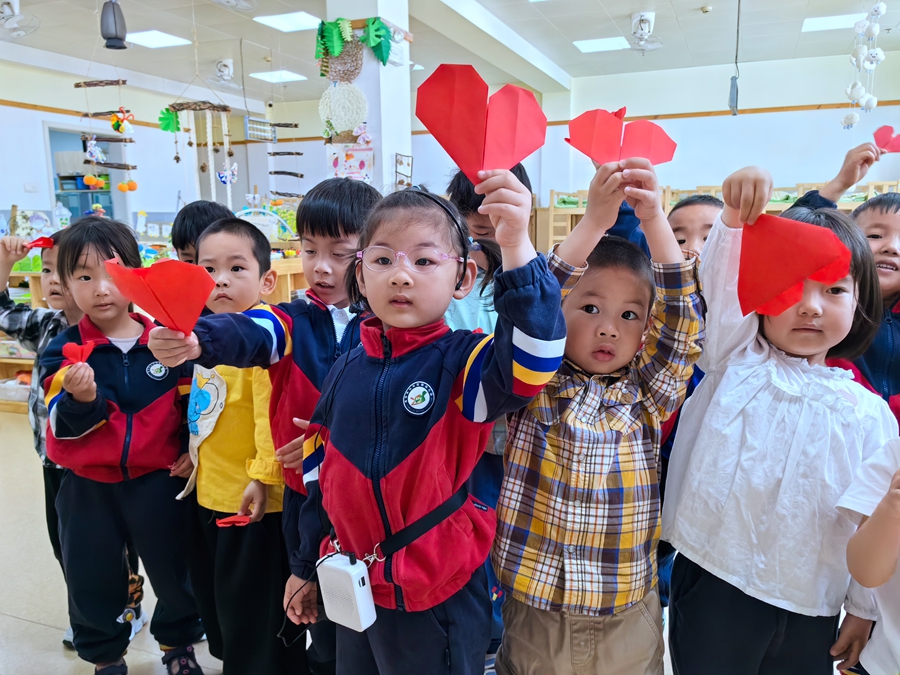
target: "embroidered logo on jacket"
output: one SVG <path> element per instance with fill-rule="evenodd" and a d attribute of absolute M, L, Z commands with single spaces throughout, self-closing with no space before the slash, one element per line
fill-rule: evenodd
<path fill-rule="evenodd" d="M 434 392 L 431 386 L 425 382 L 417 381 L 410 385 L 407 389 L 404 395 L 403 405 L 407 412 L 414 415 L 422 415 L 428 411 L 432 406 L 434 402 Z"/>
<path fill-rule="evenodd" d="M 167 376 L 169 369 L 158 361 L 156 361 L 147 366 L 146 373 L 150 378 L 157 380 L 162 380 Z"/>

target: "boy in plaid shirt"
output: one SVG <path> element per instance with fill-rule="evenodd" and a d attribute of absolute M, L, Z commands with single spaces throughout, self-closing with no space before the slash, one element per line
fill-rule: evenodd
<path fill-rule="evenodd" d="M 503 611 L 506 632 L 496 663 L 497 675 L 545 675 L 549 673 L 663 675 L 662 614 L 656 584 L 656 549 L 660 534 L 659 453 L 662 424 L 682 403 L 703 336 L 702 300 L 698 288 L 696 257 L 684 257 L 661 208 L 656 175 L 647 159 L 630 159 L 601 166 L 592 180 L 586 215 L 571 234 L 549 257 L 549 265 L 561 284 L 568 334 L 563 365 L 544 390 L 525 408 L 510 416 L 505 475 L 498 508 L 498 530 L 491 558 L 507 596 Z M 633 243 L 603 234 L 614 224 L 623 193 L 641 221 L 653 262 Z"/>

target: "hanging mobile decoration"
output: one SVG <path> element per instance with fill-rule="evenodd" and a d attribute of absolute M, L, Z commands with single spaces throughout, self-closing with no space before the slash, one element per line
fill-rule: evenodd
<path fill-rule="evenodd" d="M 365 20 L 365 27 L 358 21 L 357 26 L 363 29 L 362 37 L 357 38 L 353 31 L 353 22 L 340 18 L 330 22 L 320 22 L 317 33 L 315 58 L 319 61 L 321 75 L 336 81 L 329 73 L 331 63 L 343 54 L 346 47 L 356 42 L 360 42 L 371 49 L 376 58 L 385 66 L 389 62 L 394 32 L 380 17 L 372 17 Z M 410 35 L 405 31 L 397 29 L 399 35 L 406 37 Z M 353 62 L 357 58 L 354 54 L 347 62 Z"/>
<path fill-rule="evenodd" d="M 214 143 L 213 132 L 213 120 L 211 110 L 206 110 L 206 129 L 207 161 L 205 163 L 209 169 L 210 197 L 210 201 L 216 201 L 216 181 L 215 172 L 211 169 L 214 165 L 214 156 L 213 147 Z"/>
<path fill-rule="evenodd" d="M 96 136 L 92 136 L 90 140 L 86 141 L 86 155 L 87 159 L 94 163 L 102 163 L 106 161 L 106 156 L 102 149 L 97 145 Z"/>
<path fill-rule="evenodd" d="M 216 173 L 220 182 L 226 186 L 226 206 L 232 211 L 232 184 L 236 181 L 238 168 L 237 163 L 233 163 L 229 169 L 227 156 L 231 156 L 230 138 L 227 114 L 223 112 L 221 115 L 223 142 L 226 149 L 226 158 L 224 161 L 225 171 Z"/>
<path fill-rule="evenodd" d="M 841 123 L 844 129 L 852 129 L 860 118 L 856 108 L 868 113 L 877 107 L 879 99 L 873 94 L 875 70 L 886 58 L 883 50 L 877 46 L 877 39 L 880 32 L 880 20 L 887 10 L 884 2 L 877 2 L 872 8 L 867 18 L 860 20 L 854 25 L 855 43 L 849 58 L 851 65 L 851 80 L 845 92 L 850 104 L 850 111 L 842 118 Z"/>
<path fill-rule="evenodd" d="M 130 134 L 134 131 L 130 122 L 134 120 L 134 115 L 127 112 L 124 107 L 120 107 L 118 111 L 114 113 L 110 116 L 110 122 L 113 130 L 121 134 Z"/>

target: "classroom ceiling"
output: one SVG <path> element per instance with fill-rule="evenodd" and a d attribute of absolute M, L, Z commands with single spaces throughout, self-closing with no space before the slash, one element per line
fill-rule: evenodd
<path fill-rule="evenodd" d="M 259 0 L 256 11 L 244 13 L 219 7 L 208 0 L 121 0 L 129 32 L 155 29 L 191 40 L 196 30 L 197 45 L 150 50 L 135 45 L 124 51 L 105 50 L 98 33 L 100 0 L 21 0 L 22 11 L 36 15 L 42 24 L 36 32 L 16 42 L 31 47 L 108 64 L 177 81 L 201 84 L 214 75 L 214 63 L 222 57 L 235 60 L 235 82 L 243 82 L 247 97 L 259 100 L 290 101 L 318 99 L 325 87 L 314 58 L 315 31 L 283 33 L 254 21 L 251 17 L 302 10 L 319 17 L 325 16 L 325 0 Z M 731 63 L 734 59 L 737 0 L 478 0 L 488 10 L 573 77 Z M 804 18 L 865 12 L 875 0 L 742 0 L 741 62 L 848 54 L 854 39 L 849 29 L 801 33 Z M 411 60 L 425 67 L 412 73 L 413 87 L 421 83 L 441 62 L 472 63 L 490 85 L 514 81 L 511 75 L 460 45 L 438 28 L 416 20 L 416 3 L 444 0 L 417 0 L 411 4 L 410 30 L 416 36 L 410 52 Z M 654 35 L 662 40 L 663 48 L 644 54 L 629 50 L 582 54 L 572 41 L 630 35 L 632 12 L 656 11 Z M 900 50 L 900 5 L 894 0 L 883 20 L 879 45 L 886 51 Z M 245 76 L 249 73 L 283 68 L 305 75 L 307 80 L 274 86 Z M 217 90 L 239 95 L 241 91 L 211 84 Z M 699 9 L 706 5 L 713 7 L 708 14 Z"/>

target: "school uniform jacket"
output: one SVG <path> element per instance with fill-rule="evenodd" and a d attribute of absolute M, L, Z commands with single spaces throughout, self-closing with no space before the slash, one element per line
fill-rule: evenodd
<path fill-rule="evenodd" d="M 209 369 L 221 364 L 240 368 L 261 367 L 268 369 L 272 385 L 272 392 L 269 412 L 274 448 L 280 448 L 303 434 L 293 422 L 293 418 L 309 420 L 318 401 L 322 385 L 337 357 L 359 344 L 359 316 L 354 317 L 346 328 L 342 338 L 338 342 L 329 308 L 311 291 L 307 291 L 306 298 L 274 306 L 258 306 L 239 314 L 211 314 L 200 319 L 194 330 L 203 353 L 196 363 Z M 284 483 L 293 490 L 305 494 L 302 475 L 292 469 L 284 472 Z"/>
<path fill-rule="evenodd" d="M 325 382 L 305 440 L 303 472 L 309 494 L 300 511 L 301 547 L 291 555 L 291 572 L 306 580 L 312 576 L 323 538 L 329 535 L 322 522 L 327 514 L 342 549 L 361 557 L 374 552 L 376 545 L 444 503 L 465 484 L 489 441 L 494 420 L 527 404 L 544 386 L 560 365 L 565 343 L 565 325 L 560 307 L 560 287 L 542 255 L 525 266 L 496 275 L 494 301 L 499 317 L 495 335 L 450 330 L 442 320 L 419 328 L 385 330 L 377 317 L 364 321 L 361 331 L 362 346 L 339 358 Z M 368 568 L 375 603 L 386 608 L 420 612 L 435 606 L 459 591 L 488 557 L 496 527 L 495 511 L 470 496 L 462 507 L 407 547 Z"/>
<path fill-rule="evenodd" d="M 49 459 L 85 478 L 106 483 L 113 483 L 133 479 L 156 470 L 167 469 L 187 448 L 187 432 L 184 421 L 191 380 L 191 366 L 168 369 L 154 357 L 147 346 L 150 331 L 155 324 L 145 315 L 131 314 L 132 318 L 144 325 L 144 331 L 133 348 L 125 354 L 105 336 L 87 316 L 55 338 L 41 356 L 41 365 L 45 370 L 44 391 L 49 414 L 47 453 Z M 97 393 L 95 400 L 88 403 L 77 402 L 62 387 L 63 378 L 73 364 L 64 354 L 65 344 L 82 345 L 92 340 L 95 346 L 87 361 L 94 371 Z"/>

